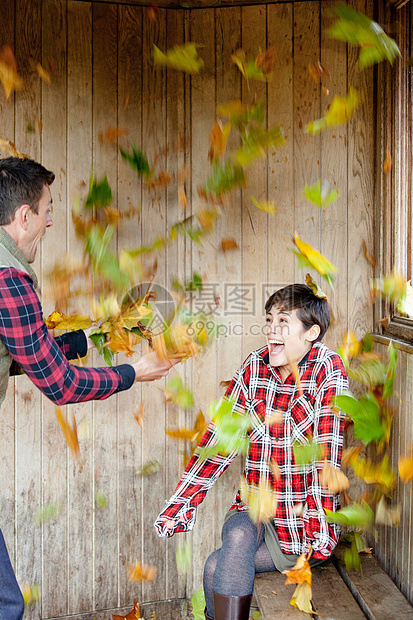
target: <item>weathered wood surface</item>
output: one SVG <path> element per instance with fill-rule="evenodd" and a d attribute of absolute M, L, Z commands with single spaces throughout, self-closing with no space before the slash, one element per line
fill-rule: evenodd
<path fill-rule="evenodd" d="M 263 302 L 274 289 L 299 277 L 294 255 L 288 250 L 295 230 L 336 263 L 340 271 L 332 303 L 338 321 L 326 342 L 334 347 L 349 324 L 362 331 L 372 325 L 372 309 L 367 305 L 370 268 L 360 253 L 361 238 L 371 238 L 373 227 L 372 193 L 373 147 L 373 80 L 356 73 L 354 51 L 348 66 L 346 45 L 326 39 L 324 9 L 332 2 L 287 2 L 191 11 L 166 11 L 159 6 L 156 22 L 149 20 L 146 7 L 59 0 L 3 0 L 0 45 L 13 44 L 26 87 L 7 101 L 0 90 L 1 137 L 13 140 L 18 148 L 57 172 L 53 192 L 55 226 L 46 233 L 35 266 L 41 280 L 45 315 L 54 308 L 45 276 L 66 249 L 77 256 L 82 250 L 73 230 L 70 211 L 77 195 L 85 196 L 91 170 L 99 180 L 107 172 L 116 203 L 124 209 L 141 206 L 141 219 L 119 229 L 114 243 L 118 248 L 147 243 L 199 209 L 198 189 L 210 170 L 208 158 L 209 134 L 218 104 L 236 99 L 251 103 L 256 95 L 265 99 L 268 126 L 282 125 L 288 144 L 251 169 L 248 186 L 234 193 L 220 218 L 214 235 L 199 249 L 182 237 L 161 256 L 155 281 L 168 288 L 173 278 L 189 279 L 194 271 L 205 278 L 206 289 L 194 305 L 215 311 L 226 327 L 206 356 L 176 369 L 195 392 L 195 408 L 187 412 L 165 406 L 160 384 L 139 386 L 101 403 L 87 403 L 67 408 L 90 432 L 80 440 L 82 469 L 72 461 L 58 426 L 54 409 L 24 376 L 12 380 L 0 417 L 0 504 L 3 528 L 20 583 L 38 581 L 42 591 L 41 603 L 26 613 L 28 619 L 104 614 L 103 609 L 127 608 L 134 601 L 189 597 L 201 587 L 203 565 L 208 554 L 218 547 L 223 517 L 237 490 L 241 464 L 235 461 L 200 508 L 193 533 L 159 540 L 151 524 L 176 485 L 182 470 L 182 444 L 164 436 L 164 427 L 192 426 L 200 408 L 206 415 L 209 401 L 223 394 L 218 382 L 229 379 L 251 349 L 263 346 Z M 142 190 L 140 181 L 119 155 L 118 146 L 129 149 L 132 139 L 154 164 L 155 153 L 174 179 L 185 166 L 192 176 L 183 183 L 189 200 L 186 210 L 178 201 L 178 187 L 173 183 L 153 201 Z M 319 137 L 303 134 L 306 123 L 322 114 L 336 92 L 341 95 L 357 81 L 365 103 L 349 126 Z M 152 66 L 150 59 L 153 42 L 163 50 L 183 41 L 196 41 L 206 67 L 194 77 Z M 267 84 L 251 81 L 250 92 L 230 56 L 241 47 L 253 55 L 273 42 L 278 53 L 273 80 Z M 304 184 L 315 182 L 320 175 L 341 191 L 341 199 L 323 214 L 303 199 Z M 127 567 L 138 560 L 157 565 L 159 573 L 152 585 L 129 584 Z M 324 97 L 308 75 L 308 62 L 320 58 L 331 71 L 330 96 Z M 186 539 L 192 541 L 192 567 L 186 581 L 176 570 L 175 546 Z M 34 525 L 33 514 L 50 500 L 63 507 L 59 521 Z M 110 126 L 126 127 L 128 134 L 111 144 L 100 144 L 98 135 Z M 51 86 L 39 80 L 28 58 L 54 67 Z M 154 457 L 162 464 L 162 471 L 146 480 L 136 475 L 137 470 Z M 279 212 L 273 217 L 255 209 L 250 197 L 276 202 Z M 402 562 L 401 580 L 410 580 L 411 537 L 402 536 L 410 551 L 396 559 Z M 232 253 L 216 253 L 222 238 L 233 237 L 240 248 Z M 144 427 L 138 427 L 133 416 L 142 400 L 145 404 Z M 95 503 L 96 490 L 109 498 L 103 511 Z M 245 284 L 254 295 L 245 302 L 239 297 Z M 182 135 L 185 147 L 176 153 L 172 145 Z M 88 364 L 102 364 L 96 355 L 90 355 Z M 406 511 L 412 498 L 406 493 Z M 231 136 L 229 148 L 237 145 Z"/>
<path fill-rule="evenodd" d="M 337 569 L 366 615 L 371 620 L 405 620 L 413 618 L 413 608 L 387 574 L 379 565 L 374 556 L 370 554 L 360 554 L 361 572 L 356 570 L 347 570 L 344 561 L 344 547 L 340 546 L 335 552 L 333 561 Z"/>
<path fill-rule="evenodd" d="M 364 620 L 365 616 L 359 607 L 330 560 L 323 565 L 312 569 L 313 604 L 317 613 L 327 620 Z M 263 620 L 292 620 L 302 618 L 304 613 L 291 605 L 290 601 L 296 585 L 285 585 L 285 575 L 276 572 L 256 574 L 254 586 L 254 592 Z M 314 613 L 314 618 L 320 617 Z"/>

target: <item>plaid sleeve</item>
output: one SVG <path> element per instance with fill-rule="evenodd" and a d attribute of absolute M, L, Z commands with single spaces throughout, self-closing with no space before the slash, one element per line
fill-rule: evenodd
<path fill-rule="evenodd" d="M 82 358 L 86 356 L 87 352 L 87 338 L 82 330 L 65 333 L 54 338 L 61 351 L 68 360 L 75 360 L 79 357 Z"/>
<path fill-rule="evenodd" d="M 118 391 L 129 388 L 134 382 L 134 369 L 128 364 L 112 368 L 98 368 L 94 369 L 78 367 L 69 364 L 56 342 L 49 334 L 44 322 L 40 302 L 33 288 L 31 278 L 22 272 L 12 268 L 1 270 L 0 283 L 0 336 L 12 357 L 40 390 L 51 400 L 59 405 L 96 399 L 103 399 Z"/>
<path fill-rule="evenodd" d="M 208 491 L 237 455 L 235 451 L 225 456 L 220 454 L 203 460 L 199 459 L 199 450 L 197 449 L 187 466 L 173 494 L 156 520 L 154 525 L 159 536 L 169 537 L 178 532 L 183 532 L 192 530 L 195 524 L 197 506 L 203 501 Z M 228 387 L 225 397 L 234 399 L 234 409 L 240 412 L 245 410 L 245 405 L 247 393 L 244 377 L 243 366 L 238 371 Z M 216 427 L 212 420 L 198 447 L 199 448 L 215 445 Z"/>
<path fill-rule="evenodd" d="M 335 395 L 348 389 L 348 382 L 347 375 L 340 357 L 333 353 L 328 359 L 323 369 L 318 376 L 320 382 L 315 404 L 314 432 L 313 436 L 315 441 L 323 445 L 323 459 L 326 458 L 329 465 L 335 469 L 340 470 L 343 443 L 345 416 L 339 412 L 333 412 L 331 402 Z M 325 460 L 314 462 L 310 467 L 307 478 L 308 492 L 308 508 L 304 519 L 307 542 L 312 544 L 314 558 L 321 558 L 330 556 L 339 539 L 340 529 L 337 524 L 326 523 L 324 509 L 335 511 L 339 508 L 339 494 L 335 495 L 329 493 L 327 488 L 321 485 L 320 476 Z"/>

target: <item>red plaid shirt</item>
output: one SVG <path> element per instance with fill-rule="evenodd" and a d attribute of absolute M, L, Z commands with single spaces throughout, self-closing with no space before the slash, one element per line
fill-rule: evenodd
<path fill-rule="evenodd" d="M 339 496 L 330 494 L 319 482 L 323 461 L 314 461 L 307 465 L 296 465 L 292 443 L 305 444 L 311 439 L 323 445 L 323 456 L 333 468 L 340 469 L 344 428 L 344 414 L 332 412 L 331 401 L 334 396 L 348 388 L 347 375 L 340 357 L 321 343 L 316 343 L 299 365 L 301 387 L 303 392 L 301 397 L 292 374 L 283 383 L 279 371 L 270 365 L 267 347 L 252 352 L 237 372 L 228 388 L 225 396 L 234 399 L 233 411 L 250 417 L 249 445 L 244 474 L 247 484 L 258 484 L 261 479 L 269 481 L 276 493 L 278 504 L 273 520 L 283 553 L 299 554 L 307 552 L 311 543 L 314 558 L 327 558 L 338 543 L 340 532 L 338 525 L 325 522 L 324 508 L 336 511 L 339 506 Z M 203 500 L 207 492 L 236 456 L 236 451 L 226 456 L 218 455 L 201 461 L 196 450 L 172 496 L 154 524 L 160 536 L 171 536 L 175 533 L 191 530 L 195 524 L 196 508 Z M 212 421 L 200 443 L 200 447 L 215 445 L 216 426 Z M 276 460 L 281 472 L 277 482 L 268 466 L 271 458 Z M 246 510 L 238 492 L 230 509 Z M 275 411 L 282 412 L 282 423 L 269 423 Z"/>
<path fill-rule="evenodd" d="M 125 364 L 110 368 L 88 368 L 73 366 L 67 359 L 76 359 L 77 355 L 84 356 L 87 351 L 86 339 L 83 332 L 76 332 L 53 339 L 49 333 L 44 322 L 40 301 L 33 287 L 33 282 L 30 276 L 15 268 L 0 268 L 0 337 L 14 360 L 44 394 L 55 403 L 60 405 L 94 399 L 103 399 L 118 391 L 128 389 L 134 383 L 135 371 L 131 365 Z"/>

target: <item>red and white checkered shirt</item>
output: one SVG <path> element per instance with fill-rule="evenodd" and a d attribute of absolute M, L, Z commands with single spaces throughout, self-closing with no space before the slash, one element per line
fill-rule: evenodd
<path fill-rule="evenodd" d="M 249 416 L 250 428 L 248 432 L 249 444 L 244 473 L 246 483 L 258 485 L 260 478 L 269 481 L 275 491 L 278 503 L 274 519 L 274 524 L 283 553 L 299 554 L 308 551 L 311 543 L 314 558 L 328 558 L 338 542 L 340 533 L 339 525 L 326 523 L 324 508 L 335 511 L 339 506 L 339 495 L 333 495 L 319 482 L 324 460 L 314 461 L 306 465 L 297 465 L 294 458 L 293 443 L 306 444 L 311 440 L 323 445 L 323 456 L 333 468 L 340 470 L 345 416 L 332 410 L 331 403 L 333 396 L 348 389 L 348 380 L 341 358 L 321 343 L 315 343 L 310 351 L 299 364 L 301 395 L 291 374 L 283 384 L 279 371 L 270 365 L 267 346 L 252 352 L 231 381 L 225 396 L 234 400 L 233 411 Z M 236 456 L 236 452 L 200 460 L 197 450 L 191 459 L 172 496 L 154 524 L 160 536 L 171 536 L 176 532 L 189 531 L 194 527 L 197 507 L 203 500 L 207 492 Z M 212 421 L 200 443 L 200 447 L 215 445 L 216 427 Z M 247 509 L 238 492 L 230 509 L 241 511 Z M 280 471 L 279 480 L 275 479 L 269 466 L 271 458 L 277 461 Z M 281 423 L 273 423 L 274 411 L 282 412 Z"/>

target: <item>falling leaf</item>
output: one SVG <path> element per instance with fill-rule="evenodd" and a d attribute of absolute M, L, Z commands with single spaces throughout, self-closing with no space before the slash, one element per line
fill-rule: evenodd
<path fill-rule="evenodd" d="M 276 53 L 276 49 L 275 45 L 271 45 L 265 50 L 257 55 L 255 59 L 255 66 L 262 71 L 264 75 L 269 75 L 273 69 Z"/>
<path fill-rule="evenodd" d="M 228 239 L 222 239 L 221 242 L 220 246 L 220 250 L 225 253 L 225 252 L 239 249 L 239 247 L 235 240 L 231 238 L 226 238 Z"/>
<path fill-rule="evenodd" d="M 142 468 L 138 469 L 136 473 L 137 475 L 138 476 L 147 476 L 152 475 L 158 473 L 161 469 L 162 468 L 160 463 L 155 459 L 153 460 L 148 462 L 143 465 Z"/>
<path fill-rule="evenodd" d="M 170 379 L 163 390 L 165 395 L 166 402 L 171 401 L 183 408 L 186 409 L 192 408 L 193 404 L 193 395 L 192 391 L 184 387 L 182 378 L 178 375 Z"/>
<path fill-rule="evenodd" d="M 232 126 L 229 121 L 224 127 L 218 119 L 214 124 L 209 136 L 210 146 L 208 154 L 208 158 L 211 162 L 214 161 L 220 161 L 224 156 L 226 148 L 227 142 Z"/>
<path fill-rule="evenodd" d="M 410 317 L 413 317 L 413 288 L 411 285 L 411 281 L 407 281 L 406 286 L 405 293 L 399 301 L 397 305 L 397 310 L 402 314 L 404 314 Z"/>
<path fill-rule="evenodd" d="M 385 437 L 386 431 L 385 427 L 380 418 L 380 408 L 376 398 L 372 393 L 367 392 L 358 399 L 354 398 L 352 394 L 348 392 L 339 395 L 334 398 L 334 404 L 351 417 L 354 423 L 354 433 L 355 437 L 361 440 L 366 446 L 372 442 L 379 442 Z"/>
<path fill-rule="evenodd" d="M 368 252 L 366 243 L 364 239 L 362 241 L 362 247 L 364 256 L 368 263 L 372 265 L 374 268 L 376 265 L 376 261 L 375 257 Z"/>
<path fill-rule="evenodd" d="M 352 467 L 356 475 L 367 484 L 376 484 L 382 487 L 383 493 L 395 487 L 396 479 L 396 473 L 391 466 L 391 465 L 386 454 L 380 463 L 376 463 L 365 457 L 358 457 L 357 459 L 355 454 L 347 457 L 347 461 Z"/>
<path fill-rule="evenodd" d="M 401 504 L 392 507 L 388 506 L 385 499 L 383 495 L 376 506 L 375 523 L 379 525 L 394 526 L 399 526 L 401 517 L 402 508 Z"/>
<path fill-rule="evenodd" d="M 315 184 L 311 186 L 305 185 L 305 191 L 304 189 L 305 196 L 309 201 L 323 209 L 327 207 L 336 201 L 339 197 L 339 190 L 335 189 L 330 191 L 330 183 L 325 179 L 322 183 L 320 178 Z"/>
<path fill-rule="evenodd" d="M 312 583 L 312 574 L 307 555 L 306 553 L 302 553 L 298 558 L 295 565 L 292 569 L 283 571 L 281 572 L 287 576 L 287 578 L 284 585 L 294 584 L 307 583 L 311 589 Z"/>
<path fill-rule="evenodd" d="M 60 407 L 56 407 L 56 415 L 65 437 L 67 444 L 75 459 L 80 460 L 80 451 L 75 417 L 72 411 L 72 427 L 66 418 L 67 417 L 63 415 Z"/>
<path fill-rule="evenodd" d="M 279 466 L 276 460 L 275 459 L 271 459 L 269 465 L 270 470 L 275 480 L 278 481 L 280 478 L 281 474 Z"/>
<path fill-rule="evenodd" d="M 218 200 L 222 199 L 222 195 L 232 190 L 236 187 L 242 186 L 245 182 L 245 175 L 241 166 L 226 162 L 220 163 L 212 162 L 212 175 L 208 177 L 203 187 L 203 190 L 207 198 L 214 198 Z"/>
<path fill-rule="evenodd" d="M 242 143 L 242 147 L 236 150 L 232 155 L 237 164 L 243 167 L 249 166 L 254 160 L 264 157 L 267 151 L 274 151 L 286 144 L 282 129 L 277 124 L 267 130 L 262 125 L 256 125 L 248 128 L 249 130 L 241 133 Z"/>
<path fill-rule="evenodd" d="M 344 337 L 337 350 L 337 352 L 342 358 L 344 360 L 347 366 L 350 359 L 357 358 L 360 353 L 362 349 L 362 344 L 357 339 L 353 331 L 347 331 Z"/>
<path fill-rule="evenodd" d="M 88 421 L 86 417 L 83 417 L 77 428 L 78 432 L 78 439 L 81 440 L 86 440 L 90 438 L 91 431 L 90 430 L 90 426 Z"/>
<path fill-rule="evenodd" d="M 36 583 L 30 584 L 26 582 L 22 587 L 21 590 L 23 596 L 25 608 L 29 608 L 31 607 L 40 600 L 40 586 Z"/>
<path fill-rule="evenodd" d="M 296 232 L 293 239 L 298 251 L 292 250 L 298 258 L 300 268 L 305 267 L 309 267 L 314 269 L 332 286 L 335 278 L 335 274 L 338 271 L 336 267 L 322 255 L 308 244 L 303 242 Z"/>
<path fill-rule="evenodd" d="M 82 315 L 78 315 L 66 316 L 65 314 L 54 311 L 44 320 L 48 329 L 69 330 L 75 331 L 78 330 L 83 330 L 88 328 L 92 325 L 92 321 L 89 317 Z"/>
<path fill-rule="evenodd" d="M 277 207 L 275 203 L 273 202 L 262 201 L 258 201 L 252 196 L 251 195 L 251 200 L 256 207 L 261 210 L 272 215 L 273 215 L 277 212 Z"/>
<path fill-rule="evenodd" d="M 232 100 L 218 106 L 216 112 L 217 116 L 228 118 L 234 127 L 244 130 L 246 125 L 248 125 L 253 121 L 263 124 L 265 120 L 265 108 L 266 102 L 262 100 L 255 104 L 249 106 L 245 104 L 240 100 Z"/>
<path fill-rule="evenodd" d="M 342 472 L 332 467 L 328 463 L 325 458 L 323 468 L 320 475 L 320 482 L 322 486 L 327 487 L 329 492 L 333 494 L 336 494 L 349 488 L 349 482 L 347 476 Z"/>
<path fill-rule="evenodd" d="M 107 497 L 98 490 L 96 490 L 95 495 L 95 502 L 99 509 L 102 510 L 104 509 L 107 503 L 108 499 Z"/>
<path fill-rule="evenodd" d="M 406 456 L 400 457 L 398 463 L 399 475 L 402 480 L 406 483 L 413 478 L 413 455 L 409 455 L 411 456 Z"/>
<path fill-rule="evenodd" d="M 142 401 L 139 405 L 138 409 L 134 415 L 134 418 L 139 425 L 139 426 L 143 427 L 144 406 L 144 402 Z"/>
<path fill-rule="evenodd" d="M 39 524 L 49 521 L 53 521 L 57 520 L 60 516 L 62 512 L 62 504 L 57 504 L 53 502 L 49 502 L 44 505 L 36 511 L 34 518 L 36 523 Z"/>
<path fill-rule="evenodd" d="M 105 133 L 99 131 L 98 138 L 100 144 L 109 143 L 113 143 L 119 138 L 124 136 L 128 134 L 128 130 L 124 128 L 113 126 L 109 126 Z"/>
<path fill-rule="evenodd" d="M 330 78 L 330 73 L 324 68 L 319 60 L 309 64 L 308 69 L 309 73 L 312 78 L 316 83 L 320 83 L 322 79 L 326 78 Z"/>
<path fill-rule="evenodd" d="M 320 119 L 310 122 L 306 127 L 306 132 L 310 134 L 316 134 L 326 127 L 330 127 L 348 123 L 348 122 L 352 117 L 356 108 L 360 102 L 360 96 L 357 90 L 351 87 L 345 98 L 340 97 L 336 95 L 333 100 L 326 113 L 325 116 Z"/>
<path fill-rule="evenodd" d="M 250 426 L 250 422 L 247 416 L 241 415 L 237 411 L 233 411 L 233 405 L 232 401 L 225 398 L 222 398 L 217 401 L 211 401 L 209 408 L 209 413 L 215 424 L 215 428 L 216 436 L 214 445 L 206 446 L 199 450 L 199 458 L 202 460 L 213 457 L 217 454 L 227 455 L 232 453 L 245 454 L 248 448 L 248 439 L 246 434 Z"/>
<path fill-rule="evenodd" d="M 344 41 L 354 46 L 361 47 L 358 63 L 360 70 L 387 59 L 392 64 L 397 56 L 401 56 L 400 51 L 395 41 L 386 35 L 381 26 L 347 4 L 342 4 L 334 9 L 339 18 L 328 31 L 329 36 L 336 39 Z"/>
<path fill-rule="evenodd" d="M 89 184 L 89 190 L 87 198 L 85 203 L 85 207 L 89 208 L 96 207 L 103 207 L 109 205 L 112 201 L 112 192 L 109 184 L 107 178 L 107 174 L 100 182 L 96 182 L 93 177 L 93 172 L 90 177 Z"/>
<path fill-rule="evenodd" d="M 49 73 L 44 69 L 40 63 L 36 63 L 36 70 L 39 76 L 42 80 L 43 81 L 50 85 L 51 83 L 51 78 Z"/>
<path fill-rule="evenodd" d="M 0 138 L 0 148 L 6 152 L 8 154 L 14 157 L 23 158 L 27 157 L 27 156 L 19 152 L 16 147 L 14 143 L 9 140 L 2 138 Z"/>
<path fill-rule="evenodd" d="M 185 209 L 187 209 L 188 205 L 188 202 L 185 190 L 184 188 L 179 188 L 178 193 L 178 201 L 181 206 Z"/>
<path fill-rule="evenodd" d="M 155 578 L 157 570 L 156 566 L 146 564 L 142 564 L 137 561 L 135 567 L 131 566 L 128 567 L 129 578 L 127 579 L 131 582 L 138 582 L 145 581 L 152 582 Z"/>
<path fill-rule="evenodd" d="M 197 50 L 199 44 L 188 42 L 182 45 L 176 45 L 165 54 L 155 45 L 153 45 L 153 61 L 155 65 L 165 66 L 171 68 L 191 74 L 197 74 L 204 65 L 204 61 L 198 57 Z"/>
<path fill-rule="evenodd" d="M 385 160 L 383 166 L 383 173 L 387 175 L 390 171 L 392 167 L 392 159 L 391 155 L 389 151 L 387 151 L 386 159 Z"/>
<path fill-rule="evenodd" d="M 293 444 L 293 450 L 295 463 L 298 465 L 306 465 L 312 462 L 319 461 L 322 456 L 323 451 L 320 443 L 316 441 L 312 437 L 308 443 L 302 444 L 295 442 Z"/>
<path fill-rule="evenodd" d="M 120 147 L 119 149 L 122 157 L 125 161 L 131 165 L 131 166 L 139 176 L 149 177 L 150 171 L 149 164 L 144 154 L 138 149 L 132 140 L 132 154 L 130 154 L 124 150 Z"/>
<path fill-rule="evenodd" d="M 307 582 L 303 582 L 298 584 L 291 599 L 290 604 L 296 607 L 300 610 L 312 616 L 315 612 L 312 606 L 311 600 L 312 598 L 312 588 Z"/>
<path fill-rule="evenodd" d="M 151 4 L 151 5 L 147 7 L 147 14 L 148 18 L 151 22 L 155 22 L 157 18 L 158 12 L 158 6 L 155 4 Z"/>
<path fill-rule="evenodd" d="M 224 381 L 220 381 L 219 386 L 222 388 L 226 388 L 230 385 L 231 381 L 230 380 L 226 380 Z"/>
<path fill-rule="evenodd" d="M 306 274 L 305 280 L 306 284 L 312 291 L 314 295 L 320 299 L 324 299 L 324 300 L 328 301 L 328 297 L 327 296 L 321 289 L 317 284 L 310 274 Z"/>
<path fill-rule="evenodd" d="M 136 600 L 134 600 L 133 607 L 131 611 L 126 615 L 125 616 L 115 615 L 112 614 L 112 619 L 115 620 L 140 620 L 141 616 L 139 604 L 137 604 Z"/>
<path fill-rule="evenodd" d="M 17 72 L 17 63 L 14 54 L 10 45 L 5 45 L 0 51 L 0 80 L 4 88 L 6 96 L 6 100 L 8 100 L 13 90 L 21 90 L 23 87 L 23 81 Z"/>
<path fill-rule="evenodd" d="M 277 509 L 277 498 L 274 489 L 270 486 L 269 482 L 260 478 L 259 484 L 249 483 L 242 477 L 240 493 L 242 501 L 248 508 L 248 513 L 250 518 L 255 524 L 262 523 L 273 520 Z"/>
<path fill-rule="evenodd" d="M 176 564 L 178 573 L 182 575 L 186 575 L 189 573 L 191 566 L 191 562 L 192 552 L 190 539 L 181 544 L 178 544 L 175 549 L 176 560 Z"/>
<path fill-rule="evenodd" d="M 335 512 L 325 509 L 326 517 L 327 522 L 337 523 L 344 526 L 355 527 L 363 529 L 371 525 L 374 519 L 374 514 L 367 502 L 363 501 L 360 503 L 354 503 Z"/>
<path fill-rule="evenodd" d="M 404 278 L 395 270 L 388 275 L 383 275 L 379 278 L 370 281 L 370 288 L 373 295 L 382 297 L 383 299 L 396 305 L 403 302 L 404 298 L 406 297 L 408 284 Z"/>

